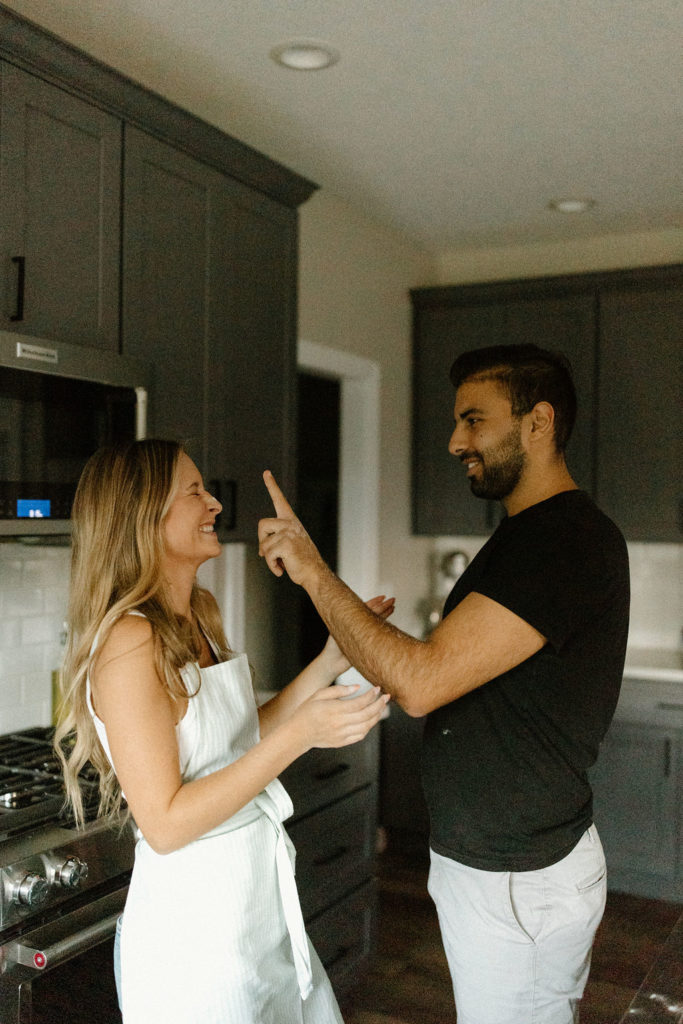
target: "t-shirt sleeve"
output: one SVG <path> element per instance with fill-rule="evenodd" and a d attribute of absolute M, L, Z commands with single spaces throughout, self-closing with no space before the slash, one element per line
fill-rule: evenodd
<path fill-rule="evenodd" d="M 560 650 L 571 635 L 591 617 L 600 615 L 611 595 L 614 582 L 608 561 L 604 556 L 607 539 L 594 523 L 554 517 L 544 521 L 523 520 L 518 525 L 511 522 L 510 527 L 473 589 L 507 608 L 539 631 L 556 650 Z"/>

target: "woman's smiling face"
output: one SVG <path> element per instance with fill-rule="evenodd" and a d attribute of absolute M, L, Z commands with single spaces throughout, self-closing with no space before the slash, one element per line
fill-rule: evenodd
<path fill-rule="evenodd" d="M 199 470 L 187 454 L 181 453 L 177 469 L 177 487 L 164 521 L 165 543 L 165 560 L 168 565 L 192 564 L 195 569 L 205 561 L 220 554 L 220 545 L 214 527 L 216 517 L 220 513 L 222 506 L 205 488 Z"/>

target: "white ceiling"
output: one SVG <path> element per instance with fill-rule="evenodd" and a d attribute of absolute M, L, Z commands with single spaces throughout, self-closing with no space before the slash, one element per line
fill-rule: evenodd
<path fill-rule="evenodd" d="M 368 216 L 397 229 L 431 252 L 559 240 L 599 234 L 668 229 L 683 224 L 681 62 L 683 10 L 680 0 L 285 0 L 11 0 L 6 4 L 359 207 Z M 340 62 L 324 72 L 306 73 L 280 69 L 267 56 L 276 44 L 300 37 L 326 41 L 341 52 Z M 564 196 L 591 196 L 597 203 L 589 213 L 570 218 L 546 209 L 549 199 Z"/>

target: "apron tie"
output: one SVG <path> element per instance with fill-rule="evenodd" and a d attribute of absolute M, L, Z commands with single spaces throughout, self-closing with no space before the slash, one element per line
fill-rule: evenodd
<path fill-rule="evenodd" d="M 283 827 L 272 800 L 267 792 L 263 792 L 253 800 L 272 823 L 276 831 L 276 865 L 284 915 L 291 943 L 299 990 L 303 1001 L 309 996 L 313 988 L 312 973 L 308 941 L 296 885 L 293 865 L 295 853 L 293 846 Z"/>

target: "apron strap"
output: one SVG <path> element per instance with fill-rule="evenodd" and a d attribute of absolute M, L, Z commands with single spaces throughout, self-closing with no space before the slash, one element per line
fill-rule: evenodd
<path fill-rule="evenodd" d="M 284 915 L 290 938 L 299 989 L 303 1001 L 309 996 L 312 990 L 312 972 L 308 942 L 296 885 L 293 865 L 294 857 L 294 848 L 282 825 L 274 805 L 267 793 L 261 793 L 254 800 L 274 826 L 277 835 L 276 850 L 276 865 Z"/>

